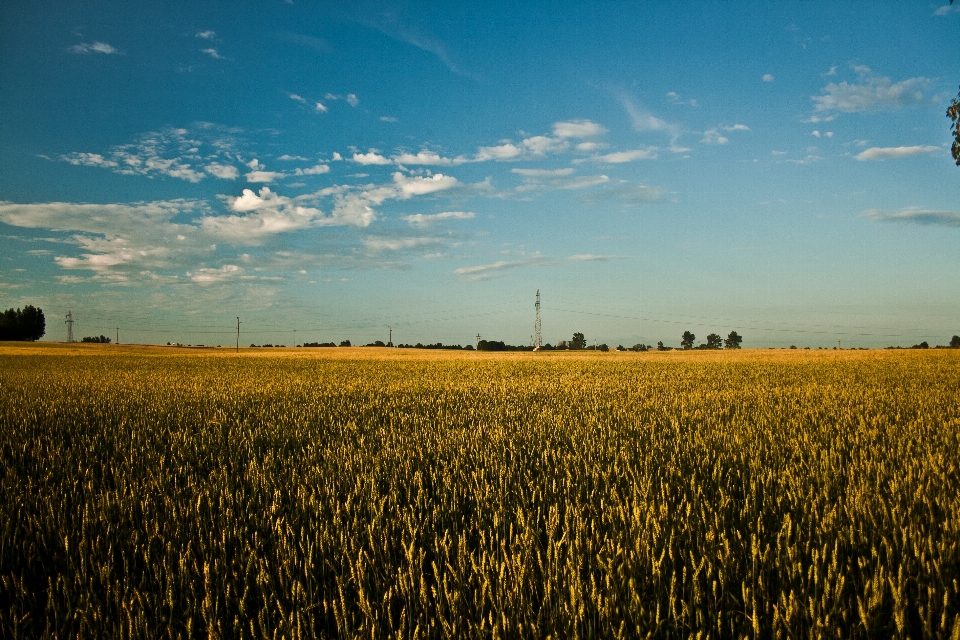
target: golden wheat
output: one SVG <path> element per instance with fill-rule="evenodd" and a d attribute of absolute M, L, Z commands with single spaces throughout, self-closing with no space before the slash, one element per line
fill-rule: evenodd
<path fill-rule="evenodd" d="M 0 352 L 0 634 L 7 637 L 340 638 L 649 637 L 682 638 L 960 637 L 960 354 L 955 352 L 523 355 L 408 353 L 369 349 L 277 352 L 268 356 L 147 350 L 38 348 Z"/>

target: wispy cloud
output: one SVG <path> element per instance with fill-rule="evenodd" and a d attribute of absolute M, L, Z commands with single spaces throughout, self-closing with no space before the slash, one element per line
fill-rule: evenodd
<path fill-rule="evenodd" d="M 624 207 L 629 207 L 666 201 L 668 193 L 663 187 L 640 185 L 632 185 L 623 183 L 609 186 L 602 189 L 586 193 L 580 197 L 580 201 L 585 204 L 594 204 L 604 202 L 615 202 Z"/>
<path fill-rule="evenodd" d="M 762 76 L 762 81 L 767 83 L 771 83 L 775 81 L 775 78 L 773 74 L 767 73 Z"/>
<path fill-rule="evenodd" d="M 203 39 L 210 40 L 214 39 L 216 36 L 215 32 L 211 30 L 205 30 L 199 32 L 195 34 L 195 37 Z"/>
<path fill-rule="evenodd" d="M 589 120 L 574 120 L 554 123 L 553 128 L 554 135 L 560 138 L 587 138 L 599 136 L 604 134 L 608 131 L 602 126 Z"/>
<path fill-rule="evenodd" d="M 219 178 L 232 174 L 226 167 L 236 160 L 234 131 L 203 123 L 196 123 L 191 130 L 183 128 L 172 128 L 157 132 L 149 132 L 141 135 L 132 143 L 113 147 L 108 154 L 77 152 L 60 155 L 59 160 L 75 165 L 96 166 L 124 175 L 165 176 L 197 183 L 209 174 Z"/>
<path fill-rule="evenodd" d="M 220 60 L 225 59 L 222 55 L 221 56 L 215 48 L 207 48 L 205 49 L 201 49 L 201 52 L 211 57 L 211 58 Z"/>
<path fill-rule="evenodd" d="M 696 99 L 685 99 L 681 97 L 681 95 L 676 92 L 671 91 L 666 94 L 667 99 L 673 104 L 678 105 L 686 105 L 695 107 L 698 106 Z"/>
<path fill-rule="evenodd" d="M 863 211 L 861 216 L 875 221 L 888 222 L 899 222 L 926 225 L 950 227 L 960 227 L 960 211 L 936 210 L 930 210 L 915 208 L 908 208 L 897 211 L 889 211 L 872 209 Z"/>
<path fill-rule="evenodd" d="M 630 118 L 633 129 L 639 132 L 662 132 L 668 134 L 674 140 L 679 137 L 682 132 L 679 126 L 656 116 L 650 112 L 638 105 L 625 93 L 620 93 L 619 98 L 620 102 Z"/>
<path fill-rule="evenodd" d="M 658 147 L 649 147 L 645 149 L 638 149 L 613 152 L 602 155 L 595 155 L 583 160 L 574 160 L 575 164 L 586 160 L 608 164 L 619 164 L 641 160 L 650 160 L 658 158 Z"/>
<path fill-rule="evenodd" d="M 96 53 L 103 54 L 120 54 L 120 51 L 108 44 L 100 41 L 96 41 L 91 43 L 80 43 L 69 48 L 68 50 L 73 53 L 82 54 Z"/>
<path fill-rule="evenodd" d="M 416 214 L 404 216 L 402 219 L 408 222 L 411 226 L 420 227 L 427 227 L 438 221 L 449 220 L 473 219 L 476 215 L 472 212 L 449 211 L 435 214 Z"/>
<path fill-rule="evenodd" d="M 521 268 L 544 266 L 556 266 L 570 263 L 594 261 L 606 261 L 618 259 L 620 256 L 584 254 L 573 255 L 563 259 L 554 259 L 543 256 L 538 252 L 533 255 L 516 260 L 503 260 L 492 263 L 458 268 L 453 272 L 470 281 L 477 281 L 489 279 L 503 274 L 504 272 Z"/>
<path fill-rule="evenodd" d="M 856 160 L 861 161 L 866 161 L 894 159 L 928 154 L 936 152 L 941 149 L 936 146 L 902 146 L 898 147 L 878 147 L 868 148 L 855 156 Z"/>

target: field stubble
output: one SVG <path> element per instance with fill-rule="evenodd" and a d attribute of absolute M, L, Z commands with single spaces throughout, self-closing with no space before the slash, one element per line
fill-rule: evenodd
<path fill-rule="evenodd" d="M 229 353 L 41 346 L 0 351 L 0 634 L 7 637 L 712 637 L 717 638 L 960 637 L 960 356 L 954 352 L 748 352 L 724 354 L 455 355 L 363 349 Z"/>

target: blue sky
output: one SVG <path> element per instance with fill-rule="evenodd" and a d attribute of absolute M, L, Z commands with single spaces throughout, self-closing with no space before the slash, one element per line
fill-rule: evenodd
<path fill-rule="evenodd" d="M 304 341 L 384 341 L 390 325 L 396 342 L 471 343 L 476 335 L 526 345 L 534 329 L 534 293 L 541 290 L 544 341 L 554 343 L 580 330 L 590 342 L 679 344 L 681 333 L 740 332 L 747 347 L 944 344 L 960 330 L 960 171 L 950 156 L 946 108 L 960 83 L 960 6 L 939 2 L 464 3 L 168 2 L 13 2 L 0 7 L 0 308 L 33 304 L 46 311 L 49 341 L 65 339 L 64 315 L 72 309 L 78 336 L 121 333 L 121 342 L 230 344 L 240 315 L 244 344 Z"/>

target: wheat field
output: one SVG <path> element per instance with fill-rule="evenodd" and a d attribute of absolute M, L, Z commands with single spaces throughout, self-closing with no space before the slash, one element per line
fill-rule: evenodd
<path fill-rule="evenodd" d="M 371 349 L 195 350 L 84 345 L 17 346 L 0 348 L 0 636 L 14 638 L 960 638 L 960 351 L 776 351 L 577 354 L 558 353 L 480 354 Z"/>

